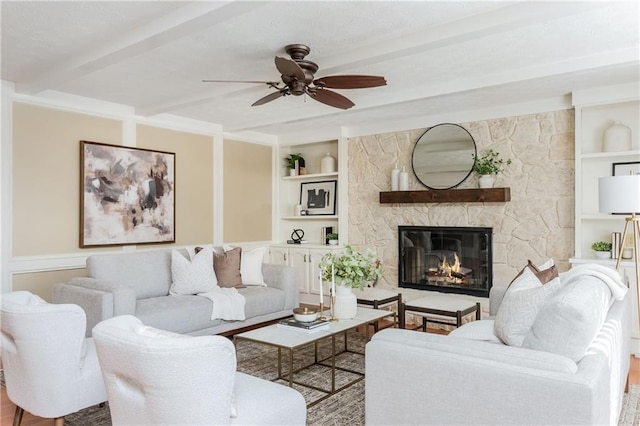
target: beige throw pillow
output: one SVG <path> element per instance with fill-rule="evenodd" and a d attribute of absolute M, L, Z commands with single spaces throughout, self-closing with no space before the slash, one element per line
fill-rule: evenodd
<path fill-rule="evenodd" d="M 242 281 L 240 265 L 241 265 L 241 260 L 242 250 L 239 246 L 235 248 L 221 253 L 215 252 L 213 255 L 213 267 L 220 287 L 233 287 L 240 288 L 244 287 Z"/>

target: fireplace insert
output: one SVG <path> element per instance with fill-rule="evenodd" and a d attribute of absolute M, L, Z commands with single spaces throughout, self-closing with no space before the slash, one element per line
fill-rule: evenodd
<path fill-rule="evenodd" d="M 482 297 L 488 297 L 492 282 L 492 228 L 460 227 L 399 226 L 399 287 L 472 295 Z"/>

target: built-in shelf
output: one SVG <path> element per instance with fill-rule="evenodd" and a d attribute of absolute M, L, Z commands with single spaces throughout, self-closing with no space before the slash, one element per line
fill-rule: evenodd
<path fill-rule="evenodd" d="M 280 219 L 285 220 L 319 220 L 338 219 L 338 215 L 307 215 L 303 216 L 289 216 L 283 217 Z"/>
<path fill-rule="evenodd" d="M 484 189 L 460 189 L 438 190 L 406 191 L 394 191 L 380 192 L 380 203 L 448 203 L 471 202 L 505 202 L 510 201 L 510 188 L 488 188 Z"/>
<path fill-rule="evenodd" d="M 338 172 L 333 172 L 329 173 L 318 173 L 302 175 L 290 176 L 285 176 L 281 178 L 284 180 L 301 180 L 319 178 L 337 177 L 338 176 Z"/>

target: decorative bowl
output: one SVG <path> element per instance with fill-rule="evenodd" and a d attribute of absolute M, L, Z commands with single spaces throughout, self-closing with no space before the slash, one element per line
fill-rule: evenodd
<path fill-rule="evenodd" d="M 305 307 L 300 307 L 293 309 L 293 315 L 295 320 L 299 322 L 312 322 L 318 318 L 318 312 L 316 309 Z"/>

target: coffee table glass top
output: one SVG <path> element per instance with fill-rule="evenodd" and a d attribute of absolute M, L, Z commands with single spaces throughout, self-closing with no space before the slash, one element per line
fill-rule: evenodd
<path fill-rule="evenodd" d="M 342 319 L 330 323 L 329 327 L 314 333 L 309 334 L 296 330 L 290 330 L 280 327 L 275 324 L 267 326 L 241 333 L 235 335 L 235 338 L 245 339 L 277 346 L 284 348 L 294 348 L 308 344 L 313 342 L 357 327 L 393 315 L 393 311 L 379 310 L 359 307 L 355 318 L 351 319 Z M 330 317 L 330 312 L 326 311 L 325 316 Z"/>

